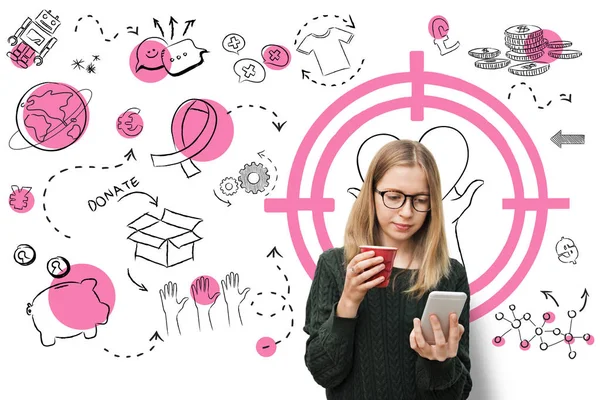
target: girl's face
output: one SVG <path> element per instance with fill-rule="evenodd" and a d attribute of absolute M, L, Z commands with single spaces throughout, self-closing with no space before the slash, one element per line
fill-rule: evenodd
<path fill-rule="evenodd" d="M 381 231 L 382 245 L 398 247 L 399 244 L 411 238 L 422 226 L 429 212 L 422 212 L 416 211 L 413 205 L 419 209 L 429 209 L 429 189 L 426 176 L 420 166 L 396 166 L 387 171 L 375 188 L 378 192 L 391 191 L 398 193 L 387 193 L 384 200 L 380 194 L 375 192 L 376 215 Z M 400 208 L 392 209 L 387 206 L 396 207 L 402 201 L 403 195 L 411 196 L 404 199 L 404 203 Z"/>

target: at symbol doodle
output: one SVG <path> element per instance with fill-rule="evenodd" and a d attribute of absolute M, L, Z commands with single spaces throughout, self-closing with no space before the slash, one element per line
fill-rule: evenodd
<path fill-rule="evenodd" d="M 569 198 L 549 198 L 546 177 L 539 153 L 526 130 L 513 113 L 499 100 L 479 87 L 458 78 L 424 70 L 424 55 L 422 51 L 410 52 L 410 71 L 382 76 L 366 82 L 350 90 L 329 106 L 310 128 L 300 145 L 290 171 L 287 198 L 265 199 L 265 212 L 286 212 L 291 237 L 297 254 L 307 273 L 313 278 L 315 270 L 315 263 L 307 247 L 300 229 L 299 211 L 311 211 L 319 243 L 323 250 L 333 247 L 325 225 L 325 212 L 335 211 L 334 198 L 324 198 L 325 182 L 332 162 L 340 148 L 351 135 L 364 124 L 375 117 L 395 110 L 410 108 L 411 121 L 424 121 L 424 108 L 436 109 L 454 114 L 470 122 L 488 137 L 501 153 L 509 171 L 514 189 L 514 198 L 503 198 L 503 209 L 514 209 L 512 226 L 505 245 L 496 259 L 482 275 L 470 283 L 471 295 L 475 294 L 490 284 L 509 262 L 518 244 L 524 225 L 526 211 L 535 211 L 535 221 L 529 246 L 518 268 L 508 282 L 487 300 L 470 311 L 471 321 L 477 320 L 501 304 L 522 282 L 535 260 L 543 239 L 549 210 L 569 208 Z M 311 190 L 311 197 L 300 198 L 301 180 L 310 151 L 323 131 L 337 115 L 354 102 L 380 89 L 409 82 L 412 86 L 411 96 L 382 102 L 359 113 L 343 124 L 325 148 L 317 165 Z M 501 133 L 481 114 L 457 102 L 425 94 L 425 84 L 452 89 L 466 94 L 486 104 L 503 119 L 517 136 L 530 160 L 537 184 L 538 197 L 526 199 L 519 166 L 512 151 Z"/>

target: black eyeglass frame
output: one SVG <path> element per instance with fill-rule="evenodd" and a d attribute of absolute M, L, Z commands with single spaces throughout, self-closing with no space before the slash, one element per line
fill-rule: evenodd
<path fill-rule="evenodd" d="M 390 209 L 399 209 L 403 207 L 406 202 L 408 198 L 411 198 L 410 203 L 413 209 L 418 212 L 423 212 L 423 213 L 431 211 L 431 202 L 429 205 L 429 209 L 425 211 L 417 210 L 412 199 L 412 198 L 420 196 L 425 196 L 430 197 L 430 194 L 422 194 L 408 195 L 400 191 L 396 190 L 391 190 L 381 191 L 374 189 L 375 192 L 381 195 L 382 201 L 385 206 Z M 398 193 L 404 196 L 404 200 L 399 206 L 394 208 L 387 205 L 384 199 L 385 194 L 389 192 Z"/>

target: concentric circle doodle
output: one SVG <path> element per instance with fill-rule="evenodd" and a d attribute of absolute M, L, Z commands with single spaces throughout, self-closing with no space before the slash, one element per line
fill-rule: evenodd
<path fill-rule="evenodd" d="M 266 167 L 264 167 L 262 163 L 256 164 L 255 162 L 251 162 L 251 164 L 245 164 L 244 168 L 239 171 L 240 175 L 238 179 L 242 188 L 248 193 L 252 192 L 254 194 L 264 191 L 268 185 L 268 183 L 270 176 Z"/>
<path fill-rule="evenodd" d="M 221 181 L 220 185 L 220 189 L 223 194 L 227 196 L 231 196 L 237 193 L 238 188 L 238 183 L 236 179 L 232 177 L 226 177 Z"/>
<path fill-rule="evenodd" d="M 314 225 L 321 248 L 325 250 L 333 247 L 326 228 L 324 212 L 332 212 L 335 208 L 334 198 L 323 198 L 326 178 L 334 158 L 341 147 L 354 132 L 371 119 L 394 110 L 409 108 L 412 121 L 424 121 L 424 108 L 436 109 L 456 115 L 471 123 L 488 136 L 500 152 L 507 166 L 513 184 L 514 198 L 503 198 L 503 209 L 514 209 L 513 223 L 505 245 L 494 261 L 484 273 L 470 284 L 471 296 L 489 285 L 508 263 L 516 248 L 523 230 L 526 211 L 535 211 L 535 221 L 529 246 L 518 268 L 505 285 L 483 303 L 470 311 L 471 322 L 481 318 L 502 303 L 521 283 L 529 271 L 540 249 L 550 209 L 569 209 L 569 198 L 549 198 L 545 172 L 538 152 L 530 136 L 517 118 L 500 100 L 477 86 L 456 77 L 424 70 L 424 55 L 422 51 L 412 51 L 410 55 L 410 71 L 380 76 L 353 88 L 331 104 L 317 119 L 304 137 L 291 167 L 286 198 L 266 199 L 264 205 L 265 212 L 283 212 L 287 214 L 288 227 L 294 247 L 301 263 L 310 277 L 314 277 L 316 265 L 308 250 L 300 228 L 299 211 L 312 211 Z M 411 96 L 385 101 L 363 110 L 344 123 L 326 146 L 317 165 L 311 188 L 311 198 L 300 198 L 300 187 L 306 162 L 312 148 L 323 131 L 336 116 L 354 102 L 377 90 L 409 82 L 412 86 Z M 446 99 L 425 94 L 425 84 L 456 90 L 468 95 L 487 105 L 499 115 L 515 133 L 528 155 L 537 182 L 538 198 L 525 198 L 520 169 L 512 151 L 501 133 L 481 114 L 459 103 Z"/>

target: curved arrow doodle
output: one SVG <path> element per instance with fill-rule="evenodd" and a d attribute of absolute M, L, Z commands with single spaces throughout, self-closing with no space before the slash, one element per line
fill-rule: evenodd
<path fill-rule="evenodd" d="M 364 57 L 360 62 L 359 66 L 355 72 L 347 79 L 341 82 L 330 84 L 319 82 L 311 78 L 309 74 L 311 73 L 310 71 L 302 69 L 302 80 L 306 79 L 310 81 L 315 84 L 322 86 L 327 86 L 332 87 L 341 86 L 346 84 L 356 77 L 356 75 L 360 72 L 365 61 Z"/>
<path fill-rule="evenodd" d="M 274 111 L 270 111 L 265 107 L 261 105 L 257 105 L 249 104 L 245 106 L 243 105 L 238 105 L 235 109 L 250 108 L 259 109 L 266 112 L 270 114 L 274 117 L 278 119 L 280 119 L 279 118 L 278 114 Z M 287 121 L 282 122 L 276 121 L 272 121 L 272 125 L 273 124 L 279 133 L 282 129 L 287 122 Z M 233 110 L 227 112 L 227 114 L 231 114 Z"/>
<path fill-rule="evenodd" d="M 126 194 L 119 198 L 118 202 L 131 195 L 136 194 L 141 194 L 146 196 L 150 198 L 150 199 L 149 203 L 157 207 L 158 207 L 158 196 L 153 197 L 149 194 L 145 192 L 139 191 L 134 191 Z"/>
<path fill-rule="evenodd" d="M 311 21 L 307 21 L 297 33 L 294 42 L 294 46 L 296 46 L 298 42 L 298 38 L 299 38 L 302 31 L 302 28 L 304 28 L 311 22 L 316 21 L 319 19 L 329 18 L 333 18 L 338 19 L 342 21 L 346 24 L 345 26 L 352 29 L 356 27 L 350 15 L 348 16 L 348 20 L 338 15 L 334 15 L 324 14 L 325 15 L 317 16 L 312 18 Z"/>
<path fill-rule="evenodd" d="M 532 86 L 528 86 L 526 82 L 520 82 L 521 87 L 522 86 L 526 86 L 529 91 L 532 95 L 532 98 L 535 104 L 539 101 L 538 100 L 536 96 L 533 92 Z M 560 94 L 560 100 L 563 101 L 568 101 L 570 104 L 572 101 L 572 95 L 570 94 Z M 508 95 L 508 99 L 510 100 L 512 95 L 513 90 L 518 86 L 516 84 L 511 86 L 511 90 Z M 545 106 L 539 106 L 536 108 L 540 109 L 544 109 L 546 107 L 550 106 L 552 102 L 552 100 L 551 100 L 547 102 Z"/>
<path fill-rule="evenodd" d="M 116 358 L 131 358 L 135 357 L 138 358 L 146 354 L 151 352 L 155 349 L 156 345 L 152 344 L 145 352 L 142 352 L 134 354 L 126 354 L 122 353 L 120 354 L 113 352 L 106 348 L 104 348 L 104 351 L 108 353 L 113 355 Z M 164 341 L 160 336 L 157 331 L 156 331 L 149 340 L 149 342 L 158 341 L 164 342 Z"/>
<path fill-rule="evenodd" d="M 272 167 L 275 173 L 275 178 L 273 184 L 268 192 L 265 193 L 265 196 L 268 196 L 274 189 L 278 180 L 278 171 L 276 166 L 269 157 L 265 156 L 264 154 L 264 150 L 258 153 L 258 154 L 261 159 L 264 158 L 268 160 Z"/>
<path fill-rule="evenodd" d="M 104 170 L 113 169 L 117 169 L 123 166 L 125 163 L 120 163 L 113 166 L 103 166 L 99 167 L 92 165 L 86 167 L 81 165 L 77 165 L 72 168 L 67 168 L 60 170 L 58 174 L 54 174 L 48 178 L 46 186 L 43 193 L 43 208 L 47 222 L 50 224 L 57 233 L 61 233 L 66 239 L 71 239 L 71 236 L 64 233 L 54 225 L 48 214 L 48 208 L 46 204 L 46 197 L 48 193 L 49 184 L 58 176 L 67 172 L 71 170 L 80 170 L 84 168 L 93 169 L 99 169 Z M 128 161 L 132 158 L 136 160 L 133 150 L 130 150 L 124 157 Z"/>

